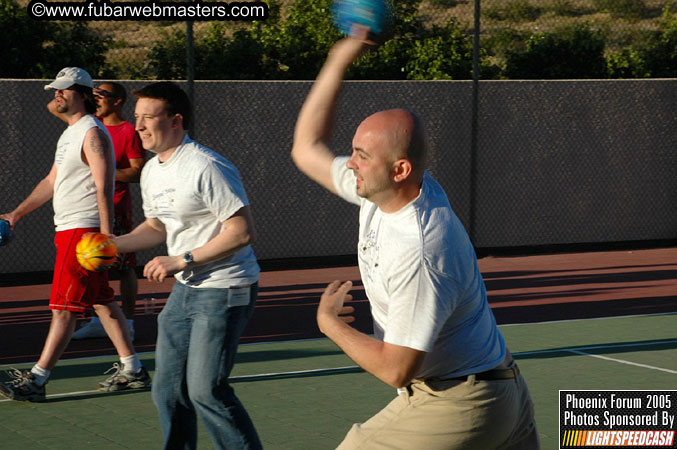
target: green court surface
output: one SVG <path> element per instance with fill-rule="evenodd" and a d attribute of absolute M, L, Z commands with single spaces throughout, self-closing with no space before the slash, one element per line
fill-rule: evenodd
<path fill-rule="evenodd" d="M 651 389 L 662 390 L 675 389 L 677 382 L 677 315 L 646 316 L 502 326 L 502 331 L 529 385 L 536 408 L 537 420 L 543 449 L 558 449 L 558 390 L 612 389 L 625 390 Z M 359 369 L 329 340 L 310 340 L 241 346 L 232 381 L 238 395 L 247 408 L 267 449 L 280 450 L 314 450 L 333 449 L 354 422 L 363 421 L 376 412 L 396 395 L 394 390 Z M 119 393 L 100 393 L 94 389 L 116 358 L 100 357 L 59 362 L 47 387 L 48 398 L 45 403 L 23 403 L 0 400 L 0 449 L 153 449 L 162 447 L 159 425 L 149 391 L 130 391 Z M 206 431 L 199 426 L 199 449 L 213 448 Z M 141 357 L 148 368 L 153 370 L 153 354 Z M 21 370 L 31 365 L 16 365 Z"/>

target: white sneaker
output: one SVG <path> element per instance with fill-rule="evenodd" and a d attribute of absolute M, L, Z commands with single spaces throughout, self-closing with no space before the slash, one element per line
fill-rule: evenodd
<path fill-rule="evenodd" d="M 72 339 L 76 340 L 92 338 L 96 338 L 107 337 L 107 334 L 102 325 L 100 321 L 91 320 L 73 333 Z"/>

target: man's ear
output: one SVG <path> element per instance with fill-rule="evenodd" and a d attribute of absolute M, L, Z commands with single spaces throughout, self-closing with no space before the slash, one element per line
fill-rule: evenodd
<path fill-rule="evenodd" d="M 179 128 L 183 129 L 183 116 L 177 112 L 172 119 L 172 126 L 173 128 L 177 127 L 181 127 Z"/>
<path fill-rule="evenodd" d="M 407 159 L 399 159 L 393 163 L 392 171 L 393 180 L 398 183 L 404 181 L 411 175 L 413 168 L 411 162 Z"/>

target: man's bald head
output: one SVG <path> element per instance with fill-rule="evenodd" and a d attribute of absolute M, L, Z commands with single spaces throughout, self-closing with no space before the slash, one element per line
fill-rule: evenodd
<path fill-rule="evenodd" d="M 367 136 L 380 146 L 384 152 L 384 157 L 391 162 L 401 159 L 408 159 L 412 166 L 412 172 L 417 180 L 420 180 L 425 169 L 425 159 L 427 151 L 427 140 L 423 122 L 416 114 L 404 109 L 393 109 L 378 112 L 366 118 L 358 127 L 356 135 L 360 134 Z"/>

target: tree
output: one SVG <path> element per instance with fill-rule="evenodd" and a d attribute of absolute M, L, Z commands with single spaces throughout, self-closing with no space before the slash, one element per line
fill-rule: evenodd
<path fill-rule="evenodd" d="M 105 53 L 109 41 L 90 30 L 84 22 L 53 22 L 34 20 L 28 16 L 25 9 L 21 7 L 13 0 L 0 0 L 0 32 L 4 36 L 0 43 L 0 77 L 11 78 L 53 78 L 62 67 L 65 60 L 70 65 L 83 67 L 93 76 L 102 75 L 105 69 Z"/>
<path fill-rule="evenodd" d="M 107 71 L 105 55 L 111 40 L 102 36 L 90 29 L 85 22 L 64 22 L 57 25 L 49 41 L 43 43 L 43 60 L 41 65 L 43 76 L 51 79 L 63 66 L 64 61 L 71 66 L 76 66 L 85 69 L 94 77 L 103 77 L 111 74 Z"/>
<path fill-rule="evenodd" d="M 578 24 L 557 29 L 552 32 L 536 33 L 531 35 L 527 40 L 525 49 L 519 50 L 510 50 L 506 52 L 507 59 L 505 72 L 506 78 L 517 79 L 575 79 L 604 78 L 608 76 L 606 61 L 604 56 L 605 44 L 605 38 L 601 33 L 594 31 L 587 25 Z"/>
<path fill-rule="evenodd" d="M 631 45 L 609 55 L 608 64 L 610 76 L 614 78 L 646 78 L 650 77 L 661 78 L 672 78 L 677 77 L 677 15 L 666 7 L 663 12 L 660 22 L 661 27 L 659 31 L 645 33 Z"/>
<path fill-rule="evenodd" d="M 283 15 L 279 0 L 270 0 L 268 20 L 253 23 L 249 30 L 239 30 L 228 38 L 228 29 L 222 25 L 213 25 L 207 33 L 195 43 L 195 76 L 202 79 L 315 79 L 331 47 L 341 36 L 331 18 L 331 0 L 296 0 Z M 418 15 L 419 0 L 399 0 L 395 5 L 393 26 L 385 43 L 361 58 L 350 70 L 347 78 L 358 79 L 467 79 L 472 77 L 472 36 L 453 19 L 441 26 L 428 27 Z M 159 41 L 150 53 L 152 75 L 161 78 L 184 78 L 185 33 L 177 32 Z"/>
<path fill-rule="evenodd" d="M 31 19 L 21 7 L 13 0 L 0 0 L 0 32 L 4 36 L 0 41 L 0 77 L 9 78 L 39 78 L 43 75 L 40 65 L 42 57 L 43 42 L 47 41 L 53 32 L 55 25 L 50 22 L 37 22 Z"/>
<path fill-rule="evenodd" d="M 285 79 L 303 79 L 310 80 L 315 78 L 332 44 L 342 36 L 334 26 L 331 17 L 331 0 L 298 0 L 289 8 L 285 18 L 281 14 L 281 6 L 278 0 L 271 0 L 268 21 L 255 22 L 251 29 L 251 37 L 260 43 L 265 59 L 277 68 L 276 73 L 276 78 Z"/>
<path fill-rule="evenodd" d="M 149 53 L 148 58 L 149 75 L 151 78 L 164 79 L 186 79 L 186 35 L 184 31 L 177 31 L 172 34 L 164 32 L 164 35 L 158 40 Z M 196 59 L 199 52 L 196 50 Z"/>

